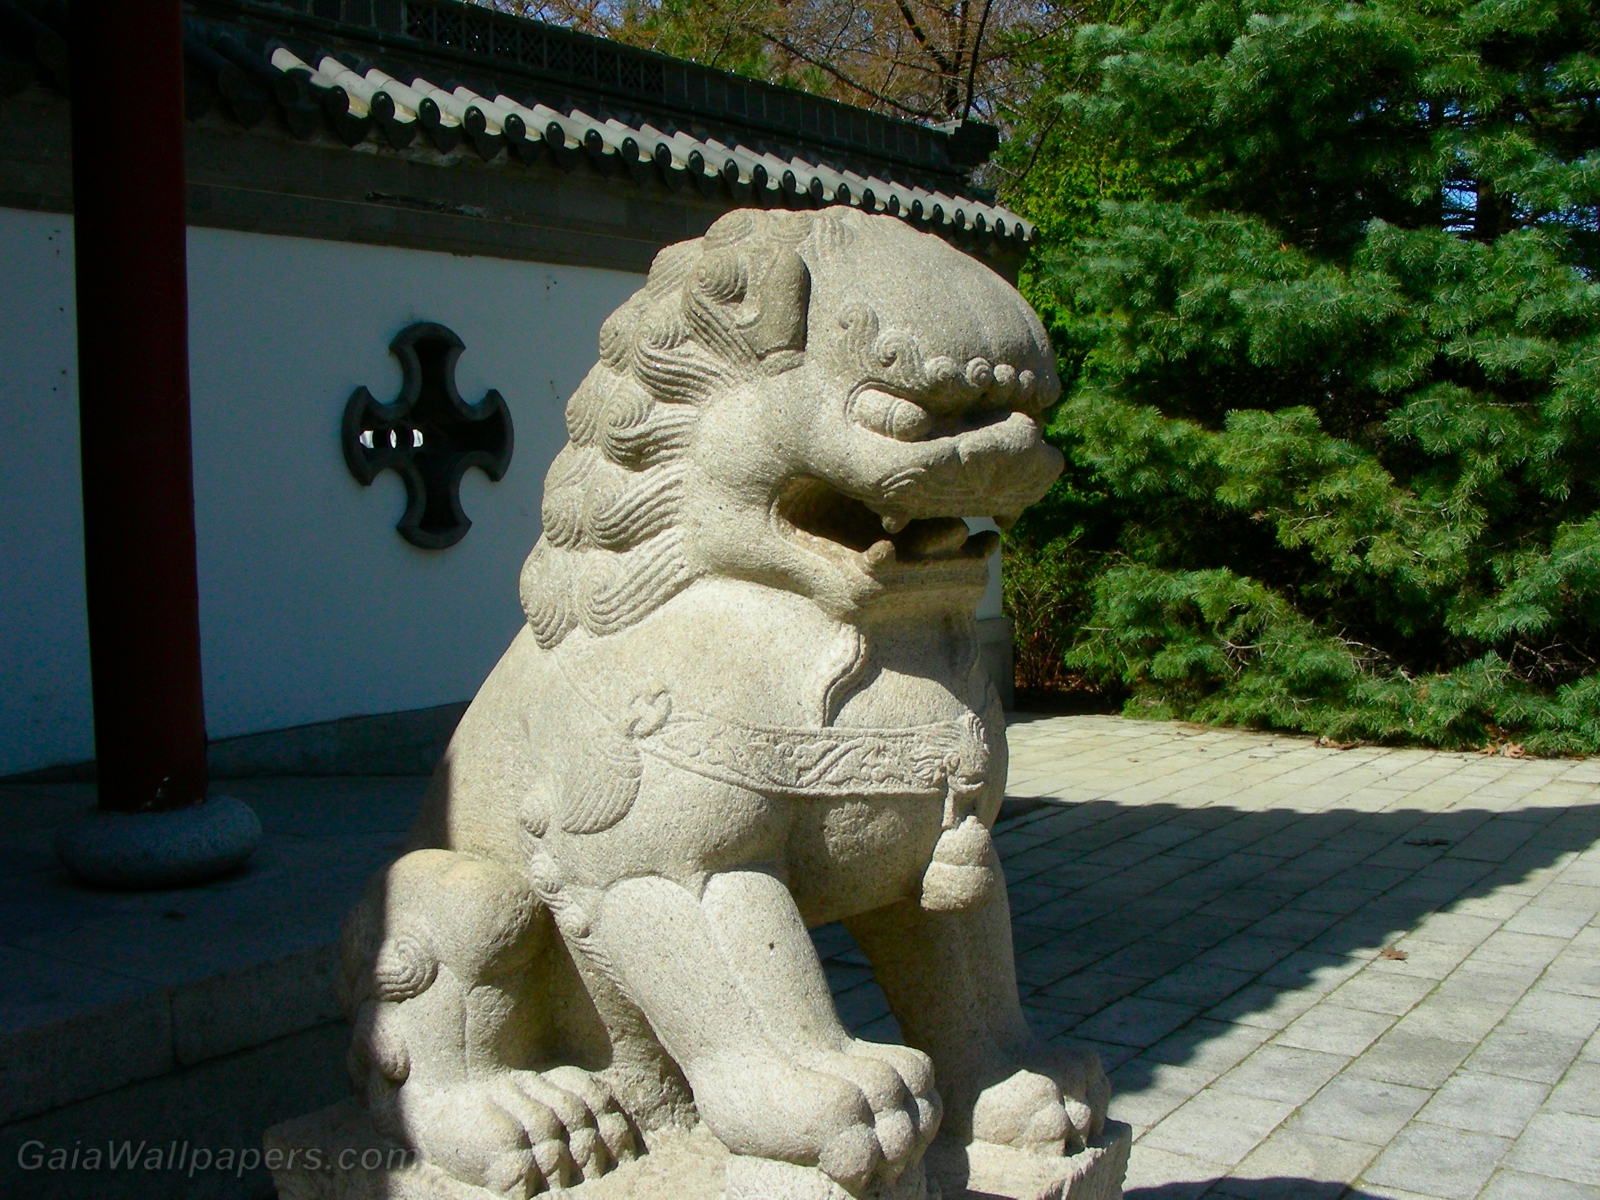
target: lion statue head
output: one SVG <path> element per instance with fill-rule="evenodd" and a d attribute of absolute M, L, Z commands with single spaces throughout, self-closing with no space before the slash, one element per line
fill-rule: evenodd
<path fill-rule="evenodd" d="M 1061 392 L 1050 346 L 1037 316 L 1005 281 L 971 257 L 896 218 L 836 208 L 814 212 L 738 210 L 721 217 L 702 238 L 668 247 L 656 257 L 645 286 L 608 318 L 600 333 L 600 359 L 567 403 L 569 441 L 548 471 L 543 504 L 544 532 L 524 568 L 520 593 L 534 637 L 549 649 L 579 625 L 598 637 L 632 625 L 701 577 L 742 578 L 804 595 L 845 620 L 910 591 L 976 598 L 996 535 L 969 536 L 962 516 L 992 515 L 1003 526 L 1042 495 L 1062 469 L 1061 454 L 1041 439 L 1039 416 Z"/>

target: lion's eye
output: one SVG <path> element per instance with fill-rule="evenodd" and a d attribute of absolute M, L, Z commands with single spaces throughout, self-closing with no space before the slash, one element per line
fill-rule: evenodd
<path fill-rule="evenodd" d="M 850 414 L 855 422 L 872 431 L 901 441 L 916 441 L 926 436 L 933 426 L 933 416 L 926 410 L 911 402 L 870 387 L 861 391 L 852 399 Z"/>

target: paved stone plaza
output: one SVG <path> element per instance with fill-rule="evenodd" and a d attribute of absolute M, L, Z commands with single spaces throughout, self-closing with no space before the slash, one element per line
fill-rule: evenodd
<path fill-rule="evenodd" d="M 1130 1200 L 1182 1200 L 1196 1196 L 1539 1198 L 1600 1197 L 1600 847 L 1600 761 L 1516 760 L 1408 750 L 1322 749 L 1303 739 L 1096 717 L 1055 717 L 1012 724 L 1011 800 L 998 837 L 1011 883 L 1021 986 L 1038 1031 L 1093 1042 L 1114 1074 L 1114 1115 L 1135 1125 Z M 268 831 L 261 853 L 241 877 L 177 893 L 86 893 L 62 882 L 49 851 L 50 830 L 92 798 L 84 785 L 4 789 L 0 828 L 0 1103 L 0 1194 L 78 1195 L 72 1176 L 50 1181 L 9 1171 L 23 1137 L 70 1143 L 85 1132 L 227 1144 L 256 1139 L 264 1125 L 331 1102 L 344 1092 L 345 1030 L 331 1000 L 337 925 L 373 868 L 395 854 L 425 781 L 395 778 L 229 780 L 224 786 L 258 807 Z M 817 931 L 846 1021 L 873 1037 L 899 1036 L 863 961 L 837 926 Z M 87 1178 L 98 1200 L 148 1196 L 147 1178 Z"/>
<path fill-rule="evenodd" d="M 1307 739 L 1082 715 L 1014 721 L 1009 811 L 1045 802 L 1002 823 L 999 839 L 1014 909 L 1020 983 L 1036 1032 L 1094 1045 L 1113 1074 L 1113 1115 L 1135 1126 L 1129 1200 L 1244 1197 L 1546 1200 L 1600 1196 L 1600 1036 L 1600 762 L 1513 759 L 1378 748 L 1322 749 Z M 842 929 L 818 931 L 846 1018 L 875 1036 L 896 1036 L 892 1019 Z"/>

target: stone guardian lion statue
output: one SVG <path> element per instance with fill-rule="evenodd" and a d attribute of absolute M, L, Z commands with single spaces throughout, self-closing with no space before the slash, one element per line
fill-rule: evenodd
<path fill-rule="evenodd" d="M 1046 1167 L 1101 1137 L 1109 1088 L 1096 1059 L 1035 1040 L 1019 1010 L 1006 891 L 990 836 L 1007 772 L 1001 705 L 978 660 L 974 612 L 997 535 L 969 533 L 962 516 L 991 513 L 1003 525 L 1048 490 L 1063 460 L 1041 437 L 1039 418 L 1060 390 L 1042 325 L 1013 288 L 969 256 L 893 217 L 836 208 L 817 212 L 736 211 L 657 257 L 645 286 L 604 323 L 596 365 L 567 404 L 568 441 L 546 478 L 542 535 L 520 578 L 526 622 L 466 713 L 428 792 L 407 853 L 375 880 L 343 935 L 343 998 L 356 1028 L 349 1064 L 372 1125 L 419 1155 L 446 1194 L 521 1197 L 556 1189 L 598 1190 L 611 1172 L 696 1127 L 726 1148 L 722 1180 L 705 1198 L 795 1200 L 938 1195 L 923 1155 L 931 1145 L 993 1148 Z M 869 960 L 906 1038 L 903 1047 L 855 1040 L 840 1023 L 807 928 L 842 920 Z"/>

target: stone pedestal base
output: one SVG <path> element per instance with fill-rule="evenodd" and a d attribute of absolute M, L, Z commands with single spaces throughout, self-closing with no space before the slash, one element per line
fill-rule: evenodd
<path fill-rule="evenodd" d="M 935 1142 L 924 1159 L 929 1178 L 938 1182 L 944 1200 L 1121 1200 L 1132 1137 L 1129 1125 L 1108 1121 L 1103 1135 L 1082 1152 L 1060 1159 L 1041 1158 L 994 1144 L 978 1142 L 965 1146 L 942 1139 Z M 930 1186 L 930 1200 L 936 1194 Z"/>
<path fill-rule="evenodd" d="M 428 1164 L 408 1161 L 410 1153 L 377 1133 L 352 1100 L 267 1130 L 265 1146 L 280 1200 L 501 1200 L 489 1191 L 458 1182 Z M 909 1172 L 891 1189 L 869 1193 L 867 1200 L 956 1200 L 1120 1200 L 1132 1133 L 1126 1125 L 1108 1122 L 1105 1136 L 1081 1153 L 1062 1159 L 1043 1159 L 984 1143 L 965 1146 L 939 1141 L 930 1150 L 922 1167 Z M 704 1127 L 682 1133 L 652 1136 L 649 1153 L 599 1179 L 549 1194 L 550 1200 L 852 1200 L 815 1171 L 732 1156 Z"/>

